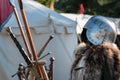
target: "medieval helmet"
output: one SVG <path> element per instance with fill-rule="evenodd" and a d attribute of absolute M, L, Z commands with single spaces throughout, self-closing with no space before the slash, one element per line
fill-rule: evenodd
<path fill-rule="evenodd" d="M 116 33 L 116 27 L 114 22 L 109 20 L 106 18 L 102 16 L 94 16 L 92 17 L 91 17 L 85 25 L 85 26 L 83 27 L 87 29 L 86 34 L 87 39 L 94 45 L 97 45 L 105 42 L 110 43 L 114 43 L 116 39 L 117 34 Z"/>

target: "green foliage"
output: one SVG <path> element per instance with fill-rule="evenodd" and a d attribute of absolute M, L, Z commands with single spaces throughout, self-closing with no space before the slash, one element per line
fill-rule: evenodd
<path fill-rule="evenodd" d="M 92 11 L 90 9 L 94 6 L 98 5 L 96 4 L 98 3 L 94 4 L 96 1 L 97 0 L 61 0 L 55 4 L 55 8 L 56 8 L 60 10 L 64 10 L 65 13 L 79 13 L 80 8 L 79 10 L 80 3 L 81 4 L 83 4 L 86 11 L 87 13 L 89 10 Z"/>
<path fill-rule="evenodd" d="M 97 0 L 97 2 L 101 5 L 103 5 L 111 3 L 117 0 Z"/>
<path fill-rule="evenodd" d="M 100 6 L 98 7 L 96 11 L 98 15 L 102 15 L 112 17 L 116 17 L 116 18 L 120 17 L 119 13 L 120 15 L 120 2 L 118 1 L 114 1 L 114 2 Z"/>
<path fill-rule="evenodd" d="M 58 8 L 56 9 L 62 10 L 66 13 L 79 13 L 79 6 L 82 2 L 83 6 L 84 4 L 85 14 L 96 15 L 100 15 L 112 17 L 120 17 L 119 13 L 120 15 L 120 1 L 118 0 L 68 0 L 70 1 L 66 0 L 64 0 L 66 1 L 62 0 L 58 3 L 56 3 L 55 8 Z"/>
<path fill-rule="evenodd" d="M 48 7 L 49 7 L 50 1 L 51 0 L 47 1 L 49 0 L 35 0 Z"/>
<path fill-rule="evenodd" d="M 94 15 L 100 15 L 112 17 L 120 17 L 120 1 L 118 0 L 57 0 L 59 1 L 53 0 L 35 0 L 43 4 L 48 7 L 49 7 L 49 6 L 51 2 L 51 1 L 55 2 L 55 6 L 54 4 L 55 9 L 57 12 L 72 13 L 77 13 L 75 14 L 79 13 L 79 6 L 82 2 L 83 6 L 84 4 L 85 14 Z"/>
<path fill-rule="evenodd" d="M 59 0 L 35 0 L 48 7 L 49 7 L 52 2 L 55 2 Z"/>

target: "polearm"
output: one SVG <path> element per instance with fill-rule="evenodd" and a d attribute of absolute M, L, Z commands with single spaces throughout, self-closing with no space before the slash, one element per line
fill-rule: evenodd
<path fill-rule="evenodd" d="M 23 40 L 25 44 L 28 54 L 29 58 L 32 59 L 30 48 L 29 48 L 26 37 L 23 29 L 19 18 L 18 15 L 16 8 L 14 6 L 13 10 L 18 24 L 19 28 L 21 32 L 21 34 L 23 38 Z"/>
<path fill-rule="evenodd" d="M 27 54 L 22 47 L 15 36 L 12 32 L 12 31 L 9 27 L 5 30 L 7 31 L 14 42 L 20 53 L 24 59 L 27 64 L 27 66 L 29 66 L 31 70 L 31 71 L 33 74 L 34 76 L 35 74 L 36 80 L 41 80 L 41 78 L 37 71 L 36 72 L 35 66 L 31 61 L 29 57 L 28 58 Z M 15 76 L 17 74 L 16 72 Z M 12 77 L 14 76 L 13 74 Z"/>
<path fill-rule="evenodd" d="M 37 61 L 36 51 L 35 48 L 32 38 L 31 34 L 27 20 L 25 13 L 23 9 L 23 5 L 21 0 L 18 0 L 19 6 L 20 6 L 20 10 L 23 20 L 27 34 L 29 41 L 32 52 L 34 60 Z"/>
<path fill-rule="evenodd" d="M 53 58 L 52 56 L 50 59 L 51 64 L 50 62 L 49 69 L 50 67 L 48 74 L 50 80 L 53 80 L 54 70 L 53 72 L 54 67 L 53 63 L 55 60 L 54 56 Z"/>
<path fill-rule="evenodd" d="M 26 65 L 31 65 L 32 63 L 30 59 L 27 55 L 27 54 L 22 47 L 18 41 L 15 36 L 12 32 L 11 28 L 9 26 L 6 30 L 9 34 L 12 39 L 15 43 L 15 44 L 18 48 L 21 54 L 25 60 L 25 62 L 28 64 Z"/>
<path fill-rule="evenodd" d="M 18 0 L 18 5 L 19 3 L 20 10 L 23 20 L 26 30 L 29 41 L 32 52 L 33 58 L 36 62 L 37 60 L 36 52 L 33 42 L 30 31 L 28 23 L 26 17 L 25 13 L 23 9 L 23 5 L 21 0 Z M 43 78 L 43 76 L 39 66 L 37 66 L 37 70 L 40 76 Z"/>
<path fill-rule="evenodd" d="M 48 44 L 54 37 L 54 35 L 51 35 L 47 41 L 38 54 L 38 58 L 39 58 Z"/>
<path fill-rule="evenodd" d="M 33 56 L 33 59 L 36 61 L 38 61 L 38 59 L 36 51 L 32 38 L 29 26 L 27 20 L 23 7 L 22 1 L 20 0 L 18 0 L 19 5 L 21 14 L 23 19 L 23 20 L 26 30 L 29 41 L 31 48 Z M 43 74 L 46 73 L 41 71 L 45 71 L 42 69 L 44 68 L 38 65 L 36 66 L 38 67 L 36 67 L 39 74 L 42 78 L 45 78 L 45 80 L 49 80 L 47 74 Z"/>

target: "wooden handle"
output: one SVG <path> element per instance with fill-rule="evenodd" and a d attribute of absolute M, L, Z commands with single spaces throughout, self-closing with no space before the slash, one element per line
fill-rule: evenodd
<path fill-rule="evenodd" d="M 19 6 L 20 6 L 20 10 L 23 20 L 26 30 L 28 38 L 32 52 L 33 56 L 33 58 L 36 62 L 38 59 L 38 57 L 37 57 L 35 48 L 31 34 L 29 26 L 27 20 L 23 7 L 22 1 L 20 0 L 18 0 Z M 43 78 L 43 76 L 41 70 L 39 66 L 36 66 L 36 68 L 41 78 Z"/>
<path fill-rule="evenodd" d="M 38 54 L 38 56 L 39 58 L 48 44 L 54 37 L 54 35 L 51 35 L 47 41 Z"/>

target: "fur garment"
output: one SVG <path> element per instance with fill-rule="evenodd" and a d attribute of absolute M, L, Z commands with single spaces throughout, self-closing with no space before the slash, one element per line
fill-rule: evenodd
<path fill-rule="evenodd" d="M 109 73 L 107 72 L 109 72 L 111 77 L 111 80 L 120 80 L 120 52 L 118 48 L 112 44 L 106 43 L 95 46 L 90 46 L 90 47 L 85 44 L 86 43 L 82 43 L 76 48 L 75 53 L 75 59 L 71 69 L 71 80 L 107 80 L 101 75 L 105 74 L 103 72 Z M 107 61 L 109 71 L 102 71 L 104 70 L 105 61 L 106 59 L 106 63 Z"/>

